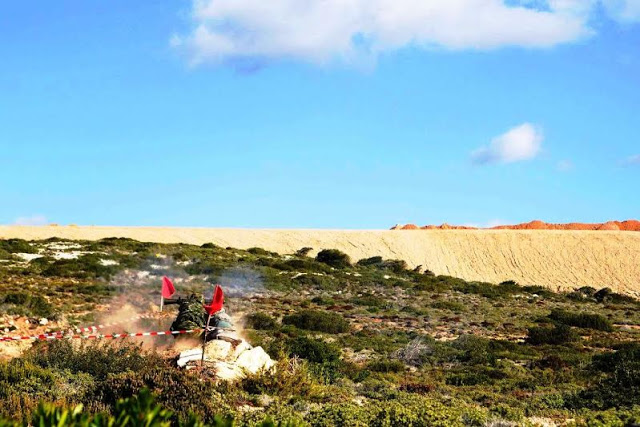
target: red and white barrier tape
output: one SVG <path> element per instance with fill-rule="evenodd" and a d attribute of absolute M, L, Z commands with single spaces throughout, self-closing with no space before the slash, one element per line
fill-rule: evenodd
<path fill-rule="evenodd" d="M 160 336 L 167 335 L 176 335 L 200 332 L 200 329 L 190 329 L 192 330 L 161 331 L 129 333 L 107 334 L 81 335 L 67 335 L 61 334 L 53 335 L 45 334 L 30 336 L 24 336 L 2 337 L 0 338 L 0 342 L 5 341 L 32 340 L 42 340 L 65 339 L 114 339 L 132 337 Z"/>
<path fill-rule="evenodd" d="M 48 332 L 44 334 L 53 336 L 63 334 L 80 334 L 86 332 L 94 332 L 99 329 L 109 328 L 115 326 L 132 321 L 148 318 L 154 318 L 158 314 L 153 313 L 149 314 L 146 314 L 134 316 L 130 318 L 125 319 L 104 324 L 94 325 L 87 327 L 77 328 L 73 329 L 73 328 L 66 331 Z"/>

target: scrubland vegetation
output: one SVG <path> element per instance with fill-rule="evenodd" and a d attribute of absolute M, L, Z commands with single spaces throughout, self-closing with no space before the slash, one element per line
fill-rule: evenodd
<path fill-rule="evenodd" d="M 0 425 L 171 425 L 348 425 L 365 426 L 534 425 L 543 421 L 584 425 L 633 425 L 640 422 L 640 384 L 639 301 L 607 290 L 605 284 L 576 283 L 576 291 L 560 294 L 539 286 L 521 286 L 511 281 L 496 285 L 431 274 L 428 266 L 410 271 L 404 262 L 376 257 L 355 261 L 335 249 L 322 251 L 314 259 L 308 247 L 286 257 L 256 247 L 246 251 L 214 246 L 164 245 L 109 238 L 97 242 L 23 241 L 15 239 L 0 242 L 0 319 L 45 317 L 61 325 L 82 325 L 97 319 L 113 300 L 125 295 L 128 302 L 146 311 L 159 296 L 159 276 L 171 274 L 180 293 L 200 292 L 221 281 L 227 292 L 229 312 L 244 314 L 246 336 L 255 345 L 262 345 L 278 363 L 275 373 L 254 374 L 234 384 L 217 382 L 210 373 L 178 370 L 168 354 L 141 348 L 139 342 L 39 341 L 21 356 L 0 362 Z M 68 252 L 79 252 L 74 257 L 60 257 L 53 248 Z M 43 255 L 35 259 L 20 254 Z"/>

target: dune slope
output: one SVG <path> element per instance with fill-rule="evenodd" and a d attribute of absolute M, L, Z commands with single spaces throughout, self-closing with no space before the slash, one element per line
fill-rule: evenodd
<path fill-rule="evenodd" d="M 422 230 L 418 231 L 354 230 L 280 230 L 133 227 L 61 226 L 0 226 L 0 238 L 19 238 L 34 240 L 56 237 L 71 239 L 95 240 L 106 237 L 127 237 L 142 241 L 200 244 L 212 242 L 220 246 L 242 248 L 259 247 L 279 253 L 291 253 L 305 246 L 312 247 L 315 252 L 327 248 L 337 248 L 349 254 L 354 260 L 377 255 L 392 259 L 403 259 L 412 267 L 421 265 L 437 274 L 444 274 L 471 280 L 497 282 L 512 279 L 524 285 L 537 285 L 565 289 L 583 286 L 610 287 L 616 291 L 640 296 L 640 233 L 613 231 L 506 230 Z"/>

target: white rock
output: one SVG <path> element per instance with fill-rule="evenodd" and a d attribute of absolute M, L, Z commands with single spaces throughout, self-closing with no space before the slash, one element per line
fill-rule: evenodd
<path fill-rule="evenodd" d="M 177 363 L 178 367 L 185 367 L 189 362 L 194 361 L 198 361 L 202 359 L 202 351 L 197 349 L 189 350 L 181 353 Z"/>
<path fill-rule="evenodd" d="M 42 325 L 47 325 L 49 323 L 48 319 L 44 318 L 42 318 L 39 320 L 39 324 Z"/>
<path fill-rule="evenodd" d="M 222 361 L 214 363 L 214 367 L 216 371 L 216 377 L 223 380 L 228 381 L 239 379 L 244 377 L 244 373 L 240 367 L 234 364 Z"/>
<path fill-rule="evenodd" d="M 23 253 L 16 253 L 15 255 L 26 261 L 31 261 L 35 259 L 41 258 L 44 256 L 39 254 Z"/>
<path fill-rule="evenodd" d="M 72 251 L 70 252 L 57 252 L 52 255 L 54 259 L 59 260 L 67 260 L 76 259 L 85 254 L 89 254 L 91 252 Z"/>
<path fill-rule="evenodd" d="M 205 349 L 205 360 L 209 365 L 213 364 L 218 379 L 229 381 L 240 379 L 244 377 L 247 373 L 255 374 L 263 370 L 271 370 L 276 364 L 261 347 L 252 348 L 250 344 L 243 340 L 234 348 L 230 342 L 222 340 L 213 340 L 206 344 Z M 189 368 L 189 362 L 196 362 L 202 360 L 202 350 L 199 348 L 194 348 L 180 353 L 179 358 L 177 362 L 178 366 Z"/>
<path fill-rule="evenodd" d="M 245 351 L 240 355 L 236 361 L 236 365 L 240 368 L 254 374 L 262 370 L 270 370 L 275 364 L 266 352 L 261 347 L 257 347 L 250 350 Z"/>
<path fill-rule="evenodd" d="M 243 340 L 240 344 L 237 345 L 233 352 L 232 358 L 234 361 L 237 360 L 240 355 L 244 352 L 252 349 L 253 347 L 247 342 Z"/>
<path fill-rule="evenodd" d="M 219 340 L 215 340 L 208 342 L 205 346 L 205 358 L 208 360 L 223 360 L 227 359 L 232 351 L 232 346 L 230 342 Z"/>

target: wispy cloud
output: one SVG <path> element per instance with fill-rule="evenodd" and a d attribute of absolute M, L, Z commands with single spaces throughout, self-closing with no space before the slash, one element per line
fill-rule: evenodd
<path fill-rule="evenodd" d="M 603 5 L 611 17 L 620 22 L 629 23 L 640 22 L 640 0 L 602 0 Z"/>
<path fill-rule="evenodd" d="M 494 219 L 487 222 L 484 227 L 487 228 L 491 228 L 503 225 L 507 225 L 510 223 L 509 222 L 504 220 L 498 219 Z"/>
<path fill-rule="evenodd" d="M 375 57 L 379 54 L 410 46 L 427 49 L 492 49 L 508 46 L 543 48 L 579 40 L 594 33 L 588 21 L 596 0 L 549 0 L 544 2 L 524 0 L 314 0 L 192 0 L 192 30 L 185 35 L 174 34 L 169 41 L 172 46 L 184 50 L 193 64 L 205 62 L 224 62 L 241 58 L 291 58 L 317 63 L 325 63 L 337 60 L 351 62 L 362 56 Z"/>
<path fill-rule="evenodd" d="M 474 164 L 512 163 L 531 159 L 536 157 L 540 152 L 543 139 L 543 135 L 541 130 L 535 126 L 529 123 L 523 123 L 494 138 L 488 146 L 482 147 L 472 152 L 471 157 Z"/>
<path fill-rule="evenodd" d="M 566 160 L 564 160 L 559 161 L 556 165 L 556 167 L 557 171 L 562 172 L 568 172 L 572 171 L 575 167 L 575 166 L 572 161 L 564 159 Z"/>
<path fill-rule="evenodd" d="M 35 215 L 19 217 L 15 220 L 13 224 L 16 225 L 30 226 L 39 225 L 46 225 L 48 222 L 47 218 L 43 215 L 35 214 Z"/>
<path fill-rule="evenodd" d="M 464 226 L 479 228 L 483 229 L 486 228 L 491 228 L 502 225 L 506 225 L 509 224 L 508 222 L 500 219 L 492 219 L 484 223 L 479 223 L 473 222 L 461 224 Z"/>
<path fill-rule="evenodd" d="M 622 164 L 626 166 L 636 166 L 640 165 L 640 154 L 636 155 L 634 155 L 629 157 L 624 160 L 623 160 Z"/>

